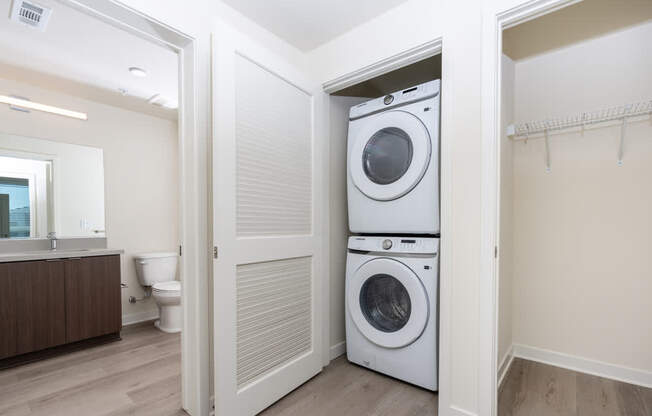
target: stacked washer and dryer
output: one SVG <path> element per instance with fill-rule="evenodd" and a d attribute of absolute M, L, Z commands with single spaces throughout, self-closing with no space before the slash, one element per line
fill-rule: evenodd
<path fill-rule="evenodd" d="M 347 182 L 349 225 L 350 231 L 359 235 L 349 237 L 346 273 L 346 346 L 349 361 L 430 390 L 437 390 L 438 322 L 439 182 L 439 147 L 440 81 L 435 80 L 351 107 L 348 137 Z"/>

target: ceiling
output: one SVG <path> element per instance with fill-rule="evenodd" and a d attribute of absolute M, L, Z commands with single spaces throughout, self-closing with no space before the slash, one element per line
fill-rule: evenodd
<path fill-rule="evenodd" d="M 297 48 L 304 51 L 310 50 L 350 30 L 357 26 L 408 0 L 222 0 L 222 1 Z"/>
<path fill-rule="evenodd" d="M 11 0 L 0 0 L 0 77 L 97 101 L 171 119 L 176 119 L 178 96 L 178 57 L 175 52 L 120 29 L 53 0 L 35 0 L 39 4 L 53 9 L 47 27 L 44 31 L 10 20 Z M 137 78 L 129 72 L 129 67 L 139 67 L 147 70 L 147 77 Z M 158 105 L 149 104 L 148 100 L 157 94 Z M 21 95 L 19 91 L 0 91 L 0 94 Z"/>
<path fill-rule="evenodd" d="M 543 16 L 505 30 L 503 36 L 503 52 L 513 60 L 520 60 L 579 42 L 604 35 L 609 32 L 621 30 L 631 26 L 647 22 L 652 18 L 652 0 L 585 0 Z"/>

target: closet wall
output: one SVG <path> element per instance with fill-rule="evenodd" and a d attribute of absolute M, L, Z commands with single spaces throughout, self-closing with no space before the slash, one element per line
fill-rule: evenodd
<path fill-rule="evenodd" d="M 348 237 L 349 236 L 346 180 L 347 170 L 347 144 L 349 113 L 351 107 L 369 99 L 363 98 L 339 96 L 330 96 L 330 152 L 329 156 L 330 206 L 330 237 L 329 241 L 330 259 L 330 335 L 331 359 L 345 353 L 345 275 Z"/>
<path fill-rule="evenodd" d="M 513 224 L 502 223 L 503 231 L 513 226 L 513 301 L 511 317 L 514 344 L 522 351 L 552 356 L 558 353 L 636 370 L 645 377 L 652 377 L 652 333 L 649 329 L 649 318 L 652 314 L 652 169 L 652 120 L 645 118 L 628 122 L 623 166 L 617 166 L 620 124 L 550 135 L 551 173 L 546 173 L 544 162 L 544 141 L 539 139 L 512 142 L 513 160 Z M 652 22 L 641 24 L 516 61 L 514 68 L 514 120 L 518 122 L 570 115 L 592 110 L 652 99 Z M 500 297 L 510 285 L 509 268 L 502 269 L 501 261 Z M 509 322 L 507 296 L 500 301 L 501 326 Z M 500 332 L 501 358 L 507 349 L 509 329 Z M 503 93 L 510 94 L 510 85 L 504 86 Z"/>

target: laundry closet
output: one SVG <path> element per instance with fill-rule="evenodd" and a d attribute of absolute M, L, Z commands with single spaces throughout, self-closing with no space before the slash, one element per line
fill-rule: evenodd
<path fill-rule="evenodd" d="M 529 403 L 520 403 L 527 409 L 534 397 L 519 389 L 536 378 L 527 371 L 535 371 L 535 362 L 551 366 L 537 370 L 569 395 L 586 386 L 559 367 L 606 378 L 600 383 L 625 382 L 635 386 L 652 387 L 652 254 L 652 8 L 648 1 L 584 1 L 505 30 L 501 68 L 500 210 L 498 290 L 498 370 L 500 414 L 514 414 L 510 408 L 517 396 Z M 607 397 L 621 387 L 604 384 Z"/>
<path fill-rule="evenodd" d="M 331 359 L 346 353 L 350 361 L 436 392 L 437 388 L 437 334 L 439 215 L 439 135 L 441 76 L 441 53 L 333 93 L 329 96 L 330 159 L 329 163 L 330 201 L 330 331 Z M 387 295 L 394 304 L 390 309 L 398 314 L 390 319 L 388 311 L 365 312 L 364 297 L 376 299 Z M 400 282 L 385 276 L 386 283 L 370 284 L 372 277 L 359 278 L 355 272 L 364 273 L 363 268 L 377 263 L 382 254 L 386 255 L 386 265 L 367 273 L 394 275 Z M 378 158 L 394 158 L 393 164 L 404 168 L 381 168 L 374 172 L 372 146 L 384 147 Z M 399 266 L 412 259 L 391 260 L 392 254 L 402 250 L 407 257 L 412 251 L 420 264 Z M 419 271 L 419 278 L 401 280 L 402 267 Z M 389 112 L 401 119 L 379 120 Z M 411 354 L 411 359 L 401 358 L 401 354 Z M 347 273 L 347 251 L 350 255 Z M 388 133 L 383 139 L 381 132 Z"/>

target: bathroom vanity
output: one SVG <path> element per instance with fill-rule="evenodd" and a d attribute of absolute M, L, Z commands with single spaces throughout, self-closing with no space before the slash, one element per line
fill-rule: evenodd
<path fill-rule="evenodd" d="M 85 345 L 119 339 L 121 326 L 121 291 L 120 250 L 100 249 L 69 249 L 0 254 L 0 368 L 6 367 L 52 355 L 62 350 L 79 348 Z"/>

